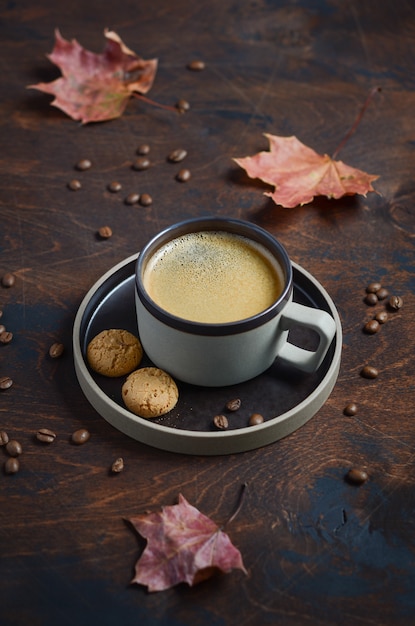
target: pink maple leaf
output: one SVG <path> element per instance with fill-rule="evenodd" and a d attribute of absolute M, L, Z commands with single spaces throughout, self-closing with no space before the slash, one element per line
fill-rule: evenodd
<path fill-rule="evenodd" d="M 146 547 L 136 564 L 133 582 L 147 586 L 150 592 L 161 591 L 183 582 L 192 586 L 208 578 L 218 571 L 227 573 L 236 568 L 246 572 L 240 552 L 233 545 L 228 535 L 219 528 L 213 521 L 187 502 L 183 495 L 179 493 L 179 501 L 177 505 L 163 507 L 161 512 L 151 513 L 134 517 L 129 520 L 135 528 L 147 541 Z"/>

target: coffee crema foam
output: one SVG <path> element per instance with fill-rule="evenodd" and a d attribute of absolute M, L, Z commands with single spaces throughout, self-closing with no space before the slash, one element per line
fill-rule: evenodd
<path fill-rule="evenodd" d="M 243 236 L 223 231 L 203 231 L 183 235 L 164 244 L 149 260 L 144 270 L 143 281 L 147 293 L 158 306 L 171 314 L 184 319 L 201 323 L 224 323 L 233 322 L 251 317 L 270 307 L 278 298 L 282 292 L 284 284 L 283 272 L 276 259 L 264 246 Z"/>

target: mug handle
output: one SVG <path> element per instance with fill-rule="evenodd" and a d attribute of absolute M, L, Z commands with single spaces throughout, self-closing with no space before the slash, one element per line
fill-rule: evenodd
<path fill-rule="evenodd" d="M 292 365 L 305 372 L 311 373 L 317 370 L 321 364 L 330 346 L 336 331 L 336 325 L 334 320 L 327 312 L 309 307 L 293 302 L 291 302 L 284 310 L 281 316 L 280 323 L 280 328 L 286 332 L 297 326 L 309 328 L 317 332 L 320 338 L 319 344 L 316 351 L 311 351 L 298 347 L 287 341 L 279 351 L 278 358 L 283 360 L 287 364 Z"/>

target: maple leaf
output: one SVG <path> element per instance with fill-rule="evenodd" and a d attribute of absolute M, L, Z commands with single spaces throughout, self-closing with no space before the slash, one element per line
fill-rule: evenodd
<path fill-rule="evenodd" d="M 336 199 L 346 195 L 360 194 L 365 195 L 370 191 L 375 191 L 370 183 L 379 177 L 365 173 L 327 155 L 320 155 L 312 149 L 301 142 L 295 136 L 287 137 L 265 134 L 269 141 L 271 151 L 258 153 L 252 157 L 238 158 L 233 159 L 238 165 L 244 169 L 251 178 L 258 178 L 265 182 L 275 186 L 274 192 L 265 192 L 265 195 L 271 197 L 275 203 L 287 208 L 291 208 L 311 202 L 315 196 L 321 195 Z"/>
<path fill-rule="evenodd" d="M 179 493 L 179 501 L 177 505 L 163 507 L 161 512 L 150 513 L 134 517 L 129 520 L 141 536 L 147 539 L 147 544 L 135 567 L 135 576 L 131 582 L 147 586 L 150 592 L 165 590 L 182 582 L 192 586 L 210 577 L 219 570 L 227 573 L 236 568 L 246 572 L 240 552 L 233 545 L 228 535 L 219 528 L 213 521 L 187 502 L 183 495 Z"/>
<path fill-rule="evenodd" d="M 96 122 L 117 118 L 122 115 L 129 99 L 135 91 L 143 95 L 151 89 L 157 69 L 157 59 L 145 60 L 139 57 L 125 45 L 115 31 L 106 30 L 104 34 L 107 39 L 103 54 L 97 54 L 83 48 L 75 39 L 68 41 L 63 38 L 57 28 L 55 34 L 55 43 L 52 53 L 46 56 L 61 69 L 62 76 L 49 83 L 39 83 L 28 87 L 56 96 L 51 104 L 60 109 L 75 120 L 79 120 L 83 123 Z"/>

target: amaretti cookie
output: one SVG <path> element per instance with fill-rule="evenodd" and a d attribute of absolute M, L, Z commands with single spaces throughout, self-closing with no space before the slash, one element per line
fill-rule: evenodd
<path fill-rule="evenodd" d="M 141 361 L 143 354 L 143 350 L 139 339 L 134 335 L 126 330 L 120 329 L 108 329 L 102 331 L 91 340 L 87 348 L 87 359 L 90 366 L 94 371 L 108 377 L 119 377 L 128 374 L 137 368 Z"/>
<path fill-rule="evenodd" d="M 131 373 L 126 380 L 122 388 L 122 398 L 127 408 L 135 414 L 145 418 L 154 418 L 165 414 L 172 410 L 177 403 L 179 395 L 177 385 L 170 375 L 158 368 L 154 367 L 146 367 L 137 370 Z"/>

